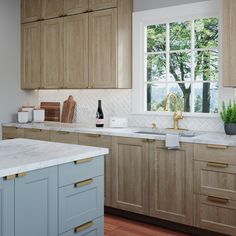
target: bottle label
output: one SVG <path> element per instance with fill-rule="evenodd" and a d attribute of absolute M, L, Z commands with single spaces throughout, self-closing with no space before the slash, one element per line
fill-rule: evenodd
<path fill-rule="evenodd" d="M 97 125 L 101 125 L 104 124 L 104 119 L 96 119 L 96 123 Z"/>

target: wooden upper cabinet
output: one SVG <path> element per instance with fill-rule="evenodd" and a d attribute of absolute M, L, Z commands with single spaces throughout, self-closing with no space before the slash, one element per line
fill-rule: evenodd
<path fill-rule="evenodd" d="M 235 80 L 236 68 L 235 66 L 236 62 L 236 1 L 234 0 L 224 0 L 223 3 L 223 51 L 222 49 L 223 55 L 223 80 L 222 82 L 224 87 L 236 87 L 236 78 Z"/>
<path fill-rule="evenodd" d="M 71 15 L 80 13 L 87 12 L 89 8 L 89 1 L 87 0 L 65 0 L 64 3 L 64 14 L 67 15 Z"/>
<path fill-rule="evenodd" d="M 22 49 L 21 60 L 21 87 L 24 89 L 36 89 L 40 87 L 41 83 L 40 84 L 41 78 L 41 50 L 40 43 L 41 29 L 40 22 L 32 22 L 34 23 L 30 23 L 22 25 L 21 32 L 22 30 L 21 37 L 21 45 Z"/>
<path fill-rule="evenodd" d="M 59 17 L 64 15 L 64 0 L 42 0 L 42 17 L 43 19 L 47 19 Z"/>
<path fill-rule="evenodd" d="M 22 23 L 33 22 L 41 19 L 42 8 L 41 5 L 41 0 L 21 0 L 21 19 Z"/>
<path fill-rule="evenodd" d="M 115 9 L 110 9 L 101 11 L 93 12 L 89 14 L 89 63 L 90 67 L 89 72 L 89 82 L 91 88 L 117 88 L 117 9 L 113 8 Z"/>
<path fill-rule="evenodd" d="M 64 18 L 64 88 L 88 88 L 88 14 L 78 14 L 80 15 L 70 16 Z"/>
<path fill-rule="evenodd" d="M 89 0 L 89 9 L 92 10 L 99 10 L 111 8 L 117 7 L 117 0 Z"/>
<path fill-rule="evenodd" d="M 64 63 L 63 60 L 63 36 L 64 38 L 63 30 L 64 32 L 63 23 L 63 18 L 55 18 L 57 19 L 47 20 L 42 22 L 42 32 L 41 36 L 42 50 L 41 49 L 42 55 L 42 62 L 41 60 L 42 68 L 42 88 L 62 88 L 63 84 Z"/>
<path fill-rule="evenodd" d="M 167 150 L 164 146 L 164 142 L 155 142 L 150 145 L 149 153 L 150 157 L 150 214 L 151 216 L 184 224 L 191 225 L 193 224 L 193 145 L 189 144 L 182 144 L 180 150 Z"/>

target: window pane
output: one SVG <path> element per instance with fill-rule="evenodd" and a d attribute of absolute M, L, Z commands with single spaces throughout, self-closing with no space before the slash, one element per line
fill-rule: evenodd
<path fill-rule="evenodd" d="M 217 113 L 218 111 L 218 84 L 216 83 L 194 83 L 194 110 L 195 112 L 208 113 Z"/>
<path fill-rule="evenodd" d="M 170 81 L 179 81 L 177 82 L 186 81 L 190 81 L 191 79 L 191 55 L 190 51 L 189 53 L 181 52 L 183 53 L 171 53 L 170 56 Z"/>
<path fill-rule="evenodd" d="M 195 20 L 195 48 L 217 48 L 218 46 L 218 31 L 219 33 L 218 26 L 218 19 L 216 18 L 208 18 L 206 19 L 201 19 Z"/>
<path fill-rule="evenodd" d="M 218 62 L 219 58 L 218 51 L 208 50 L 206 51 L 199 51 L 195 53 L 195 80 L 200 81 L 207 81 L 218 80 L 218 76 L 219 72 L 218 67 Z"/>
<path fill-rule="evenodd" d="M 155 25 L 147 26 L 147 52 L 156 52 L 165 51 L 166 49 L 166 26 L 165 24 L 161 24 L 159 25 Z"/>
<path fill-rule="evenodd" d="M 184 21 L 186 22 L 181 22 L 171 23 L 170 26 L 170 50 L 174 50 L 189 49 L 191 48 L 191 22 L 189 21 Z"/>
<path fill-rule="evenodd" d="M 191 89 L 190 84 L 184 83 L 178 83 L 172 84 L 173 83 L 169 84 L 169 92 L 176 94 L 178 98 L 178 110 L 186 112 L 190 112 L 190 103 L 191 105 L 190 99 Z M 174 104 L 175 103 L 171 102 L 170 109 L 172 111 L 174 111 Z"/>
<path fill-rule="evenodd" d="M 153 55 L 153 54 L 147 56 L 147 81 L 159 81 L 166 80 L 166 55 L 164 54 L 159 54 Z"/>
<path fill-rule="evenodd" d="M 152 85 L 148 84 L 147 87 L 147 111 L 164 111 L 165 101 L 166 96 L 167 92 L 166 84 Z"/>

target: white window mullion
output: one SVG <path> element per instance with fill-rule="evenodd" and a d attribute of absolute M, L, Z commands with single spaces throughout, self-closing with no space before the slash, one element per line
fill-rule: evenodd
<path fill-rule="evenodd" d="M 170 79 L 170 26 L 168 22 L 166 25 L 166 86 L 167 94 L 169 93 L 169 89 L 168 82 Z"/>
<path fill-rule="evenodd" d="M 191 23 L 191 87 L 190 104 L 191 104 L 190 111 L 192 113 L 194 113 L 194 107 L 195 103 L 194 94 L 194 85 L 195 69 L 195 35 L 194 20 L 192 20 Z"/>

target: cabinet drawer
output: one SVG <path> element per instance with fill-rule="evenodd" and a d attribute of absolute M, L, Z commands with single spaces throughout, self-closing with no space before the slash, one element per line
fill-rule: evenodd
<path fill-rule="evenodd" d="M 99 236 L 104 235 L 104 219 L 105 218 L 101 217 L 95 220 L 91 221 L 90 221 L 71 230 L 63 234 L 60 235 L 62 236 L 95 236 Z M 76 231 L 79 231 L 77 234 Z"/>
<path fill-rule="evenodd" d="M 194 171 L 195 179 L 194 177 L 195 184 L 194 182 L 195 193 L 209 195 L 216 195 L 216 196 L 234 200 L 236 200 L 236 166 L 225 163 L 209 162 L 205 162 L 195 161 L 194 164 Z"/>
<path fill-rule="evenodd" d="M 38 129 L 25 129 L 25 138 L 30 139 L 41 140 L 45 141 L 49 141 L 50 139 L 50 131 L 46 130 Z"/>
<path fill-rule="evenodd" d="M 23 128 L 11 127 L 3 127 L 2 129 L 3 135 L 3 139 L 9 139 L 20 138 L 24 138 L 24 130 Z"/>
<path fill-rule="evenodd" d="M 195 226 L 201 228 L 207 229 L 210 230 L 229 235 L 236 235 L 236 201 L 233 201 L 225 199 L 216 198 L 211 196 L 195 195 Z"/>
<path fill-rule="evenodd" d="M 97 134 L 79 134 L 79 144 L 82 145 L 94 146 L 98 147 L 111 148 L 112 144 L 112 138 L 109 136 L 104 136 Z"/>
<path fill-rule="evenodd" d="M 104 191 L 104 181 L 103 176 L 99 176 L 101 177 L 92 178 L 69 185 L 65 187 L 59 189 L 59 234 L 75 228 L 79 226 L 84 224 L 104 215 L 104 203 L 103 199 Z"/>
<path fill-rule="evenodd" d="M 68 143 L 71 144 L 78 144 L 78 134 L 76 133 L 67 132 L 63 131 L 51 131 L 51 133 L 50 140 L 54 142 Z"/>
<path fill-rule="evenodd" d="M 105 157 L 101 156 L 99 157 L 89 158 L 81 160 L 77 162 L 73 162 L 59 166 L 59 187 L 61 187 L 67 185 L 76 183 L 76 182 L 88 179 L 102 175 L 104 175 L 104 158 Z"/>
<path fill-rule="evenodd" d="M 221 145 L 207 145 L 195 144 L 194 147 L 194 160 L 204 161 L 215 162 L 219 162 L 224 163 L 226 159 L 227 161 L 227 163 L 236 165 L 236 148 L 232 147 L 225 146 Z"/>

